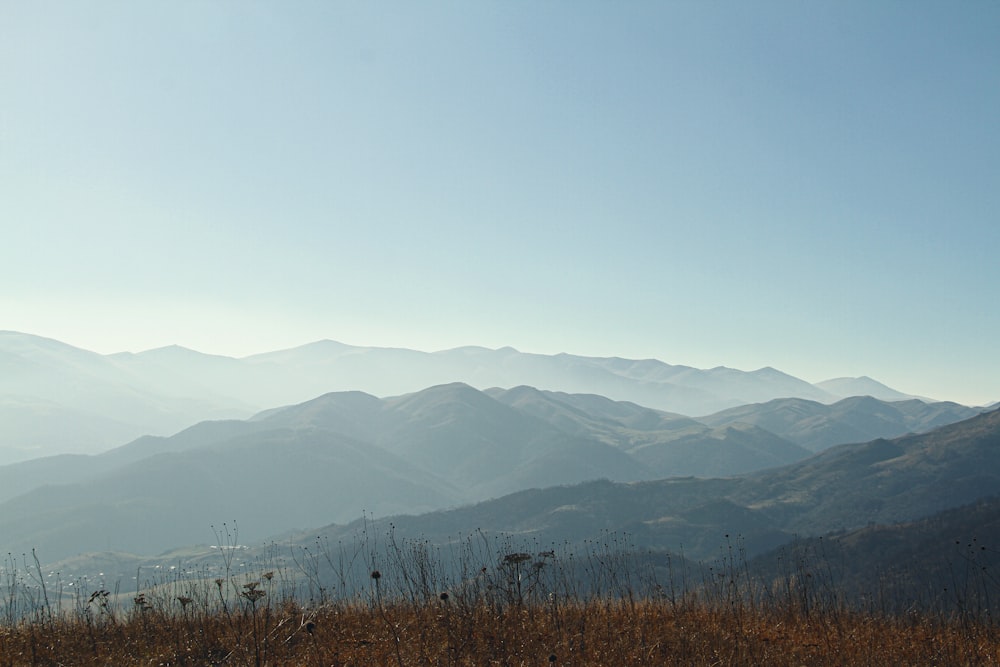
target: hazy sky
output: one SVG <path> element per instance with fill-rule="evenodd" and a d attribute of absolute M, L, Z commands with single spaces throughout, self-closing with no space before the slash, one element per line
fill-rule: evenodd
<path fill-rule="evenodd" d="M 907 392 L 973 403 L 1000 400 L 1000 311 L 994 297 L 1000 276 L 1000 2 L 484 2 L 0 2 L 0 327 L 53 337 L 97 352 L 136 351 L 173 343 L 234 357 L 329 338 L 349 343 L 435 350 L 470 344 L 535 351 L 655 358 L 699 367 L 778 368 L 811 381 L 864 373 Z"/>

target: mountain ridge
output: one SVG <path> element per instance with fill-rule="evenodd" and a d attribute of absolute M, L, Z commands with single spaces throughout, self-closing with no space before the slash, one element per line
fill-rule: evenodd
<path fill-rule="evenodd" d="M 619 357 L 589 357 L 564 353 L 549 355 L 521 352 L 509 346 L 497 349 L 469 346 L 433 352 L 394 348 L 354 346 L 327 339 L 300 346 L 238 358 L 207 354 L 175 345 L 135 353 L 123 352 L 105 356 L 52 339 L 6 330 L 0 334 L 0 399 L 49 406 L 49 419 L 31 417 L 32 410 L 23 411 L 24 423 L 0 422 L 0 464 L 60 453 L 96 453 L 145 434 L 165 435 L 204 419 L 245 418 L 271 406 L 296 404 L 333 391 L 359 390 L 379 397 L 395 396 L 453 382 L 463 382 L 479 389 L 525 385 L 574 394 L 595 394 L 684 415 L 708 414 L 740 405 L 797 396 L 830 403 L 840 398 L 815 385 L 767 366 L 750 372 L 721 366 L 706 370 L 649 359 L 636 360 Z M 69 442 L 62 434 L 75 431 L 81 435 Z"/>
<path fill-rule="evenodd" d="M 775 474 L 811 478 L 809 451 L 760 428 L 740 423 L 711 427 L 688 418 L 598 396 L 562 394 L 525 387 L 481 391 L 462 383 L 451 383 L 383 400 L 362 392 L 329 393 L 300 404 L 264 411 L 250 419 L 201 422 L 169 437 L 146 436 L 103 454 L 73 458 L 58 457 L 0 467 L 0 532 L 12 550 L 44 546 L 56 559 L 78 548 L 99 549 L 94 534 L 124 550 L 138 552 L 197 542 L 198 522 L 215 513 L 215 522 L 239 515 L 249 538 L 355 517 L 365 509 L 378 513 L 440 509 L 504 496 L 522 489 L 570 485 L 600 478 L 643 485 L 668 476 L 669 488 L 687 488 L 694 497 L 660 503 L 657 513 L 642 520 L 617 514 L 639 538 L 653 545 L 678 534 L 693 548 L 710 542 L 714 525 L 707 521 L 721 500 L 732 516 L 759 529 L 751 538 L 761 549 L 786 536 L 798 499 L 770 497 L 764 491 L 778 484 L 777 478 L 747 476 L 751 471 L 770 468 Z M 568 504 L 547 520 L 572 525 L 589 521 L 581 506 L 595 507 L 593 498 Z M 164 525 L 161 534 L 137 528 L 152 519 Z M 828 515 L 835 515 L 831 503 L 815 497 Z M 875 444 L 879 457 L 895 446 Z M 852 472 L 860 480 L 870 473 Z"/>
<path fill-rule="evenodd" d="M 923 434 L 836 446 L 807 459 L 783 467 L 726 478 L 678 478 L 622 483 L 601 480 L 574 485 L 521 491 L 498 499 L 424 515 L 386 518 L 400 537 L 442 541 L 471 528 L 488 527 L 491 532 L 530 536 L 534 541 L 576 544 L 597 538 L 601 530 L 617 530 L 628 534 L 638 549 L 678 550 L 693 558 L 710 558 L 737 536 L 749 558 L 794 539 L 866 527 L 915 521 L 995 495 L 1000 483 L 1000 408 Z M 351 534 L 358 524 L 332 525 L 312 532 L 334 540 Z"/>

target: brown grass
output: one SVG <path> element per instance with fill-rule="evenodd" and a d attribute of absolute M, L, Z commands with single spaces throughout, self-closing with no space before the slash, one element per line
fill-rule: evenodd
<path fill-rule="evenodd" d="M 138 606 L 123 618 L 87 614 L 73 618 L 36 619 L 0 629 L 0 665 L 445 665 L 913 665 L 1000 665 L 1000 637 L 994 628 L 980 623 L 919 618 L 879 618 L 862 614 L 800 613 L 790 610 L 753 611 L 693 601 L 675 604 L 667 600 L 594 600 L 578 603 L 553 601 L 497 607 L 483 603 L 466 605 L 450 601 L 432 600 L 423 604 L 363 602 L 332 604 L 309 610 L 288 601 L 276 607 L 245 605 L 234 613 L 168 613 Z"/>
<path fill-rule="evenodd" d="M 377 548 L 373 537 L 338 548 L 321 544 L 291 554 L 298 574 L 285 567 L 275 551 L 249 568 L 235 566 L 234 549 L 220 549 L 222 572 L 175 570 L 172 575 L 150 583 L 136 574 L 137 590 L 128 594 L 101 588 L 88 595 L 80 585 L 47 587 L 38 559 L 7 560 L 0 638 L 0 666 L 145 665 L 469 666 L 700 665 L 1000 665 L 1000 637 L 994 617 L 998 592 L 992 578 L 970 578 L 966 586 L 950 593 L 963 603 L 950 609 L 922 610 L 915 601 L 883 600 L 877 594 L 861 605 L 847 601 L 817 554 L 792 554 L 788 570 L 762 578 L 752 575 L 738 541 L 728 544 L 717 561 L 677 568 L 669 556 L 637 558 L 634 547 L 612 535 L 574 555 L 537 546 L 526 552 L 504 538 L 492 541 L 479 533 L 444 551 L 423 541 L 397 541 L 391 530 Z M 219 543 L 237 544 L 236 536 L 225 533 Z"/>

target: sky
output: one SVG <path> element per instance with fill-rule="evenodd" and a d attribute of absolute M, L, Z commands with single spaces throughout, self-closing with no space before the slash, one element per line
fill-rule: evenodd
<path fill-rule="evenodd" d="M 437 350 L 467 345 L 510 346 L 529 352 L 649 358 L 698 367 L 777 368 L 810 381 L 865 374 L 905 392 L 976 405 L 1000 400 L 1000 312 L 992 296 L 1000 279 L 1000 2 L 609 2 L 603 1 L 351 2 L 53 1 L 0 3 L 0 328 L 42 335 L 103 353 L 176 345 L 237 357 L 329 338 L 351 344 Z"/>

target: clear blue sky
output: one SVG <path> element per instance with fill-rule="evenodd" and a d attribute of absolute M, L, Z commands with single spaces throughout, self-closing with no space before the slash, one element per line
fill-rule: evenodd
<path fill-rule="evenodd" d="M 97 351 L 141 350 L 173 343 L 236 356 L 330 338 L 353 344 L 439 349 L 472 344 L 532 351 L 646 357 L 695 366 L 776 367 L 810 381 L 866 374 L 907 392 L 972 403 L 1000 400 L 1000 311 L 994 298 L 1000 274 L 1000 2 L 940 2 L 134 2 L 0 2 L 0 327 L 44 335 Z"/>

